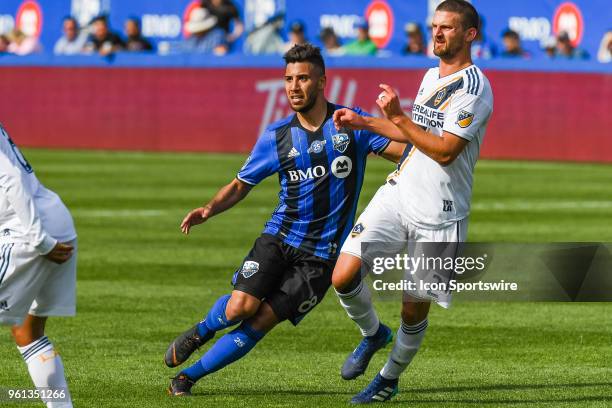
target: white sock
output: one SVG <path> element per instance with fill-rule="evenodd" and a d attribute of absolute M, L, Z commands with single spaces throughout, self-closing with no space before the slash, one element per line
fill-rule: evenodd
<path fill-rule="evenodd" d="M 64 394 L 64 398 L 60 398 L 42 399 L 48 408 L 72 408 L 72 404 L 64 374 L 64 369 L 61 358 L 47 337 L 43 336 L 26 346 L 18 348 L 28 367 L 29 372 L 35 386 L 48 392 L 56 391 Z"/>
<path fill-rule="evenodd" d="M 375 310 L 374 310 L 371 299 L 371 294 L 368 286 L 362 280 L 356 289 L 348 293 L 340 293 L 336 291 L 341 305 L 344 308 L 348 315 L 359 327 L 363 336 L 373 336 L 378 330 L 380 322 Z"/>
<path fill-rule="evenodd" d="M 418 351 L 425 335 L 429 320 L 425 319 L 413 326 L 408 325 L 402 321 L 401 327 L 398 329 L 396 338 L 388 361 L 380 372 L 382 376 L 388 379 L 397 379 L 408 366 Z"/>

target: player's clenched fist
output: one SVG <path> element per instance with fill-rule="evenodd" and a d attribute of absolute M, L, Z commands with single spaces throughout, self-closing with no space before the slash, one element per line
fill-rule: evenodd
<path fill-rule="evenodd" d="M 74 247 L 71 245 L 64 243 L 57 243 L 51 251 L 45 255 L 45 258 L 55 263 L 61 264 L 67 261 L 72 255 Z"/>
<path fill-rule="evenodd" d="M 346 108 L 335 110 L 333 117 L 335 127 L 339 130 L 344 127 L 352 129 L 362 129 L 366 124 L 364 118 L 352 110 Z"/>
<path fill-rule="evenodd" d="M 191 226 L 198 225 L 205 222 L 209 217 L 209 209 L 205 207 L 200 207 L 191 211 L 186 215 L 181 224 L 181 230 L 184 234 L 188 234 Z"/>
<path fill-rule="evenodd" d="M 389 85 L 383 84 L 379 84 L 380 88 L 384 90 L 379 94 L 379 95 L 376 101 L 377 104 L 381 109 L 385 117 L 391 120 L 395 117 L 404 115 L 400 105 L 399 98 L 396 92 Z"/>

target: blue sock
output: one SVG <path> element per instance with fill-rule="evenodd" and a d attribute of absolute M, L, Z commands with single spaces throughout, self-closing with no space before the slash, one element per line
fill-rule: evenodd
<path fill-rule="evenodd" d="M 255 330 L 245 323 L 242 323 L 239 327 L 221 337 L 201 359 L 190 367 L 181 372 L 188 376 L 191 380 L 195 381 L 222 368 L 243 357 L 264 337 L 265 333 Z"/>
<path fill-rule="evenodd" d="M 198 325 L 198 332 L 200 336 L 204 336 L 211 331 L 214 332 L 224 329 L 239 322 L 237 322 L 228 320 L 225 313 L 228 302 L 232 295 L 224 295 L 219 298 L 212 307 L 205 318 Z"/>

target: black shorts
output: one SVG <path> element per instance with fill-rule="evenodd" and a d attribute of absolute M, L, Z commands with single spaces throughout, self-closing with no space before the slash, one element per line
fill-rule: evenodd
<path fill-rule="evenodd" d="M 280 239 L 270 234 L 262 234 L 255 242 L 253 247 L 234 275 L 232 282 L 234 289 L 244 292 L 268 302 L 277 316 L 282 321 L 288 319 L 295 325 L 322 300 L 326 292 L 331 285 L 331 277 L 336 260 L 329 260 L 306 253 L 285 243 Z"/>

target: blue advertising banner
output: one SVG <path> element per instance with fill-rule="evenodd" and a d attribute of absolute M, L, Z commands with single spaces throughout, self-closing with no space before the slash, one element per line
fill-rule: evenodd
<path fill-rule="evenodd" d="M 358 22 L 364 19 L 369 22 L 369 34 L 381 51 L 380 55 L 399 55 L 406 41 L 405 26 L 410 22 L 426 27 L 439 0 L 353 0 L 349 2 L 334 2 L 327 0 L 234 0 L 248 33 L 275 16 L 285 16 L 281 34 L 285 39 L 287 28 L 291 22 L 298 20 L 305 24 L 307 39 L 320 45 L 319 33 L 323 27 L 332 27 L 342 43 L 346 44 L 356 37 Z M 112 29 L 122 33 L 125 20 L 130 17 L 137 17 L 141 20 L 143 34 L 157 44 L 161 42 L 179 42 L 185 37 L 184 24 L 190 13 L 199 4 L 199 0 L 132 0 L 128 1 L 112 0 L 3 0 L 0 4 L 0 33 L 6 33 L 16 27 L 29 36 L 39 37 L 43 50 L 51 52 L 54 44 L 61 35 L 62 19 L 71 14 L 84 26 L 96 15 L 109 14 Z M 506 3 L 500 8 L 500 2 L 480 0 L 472 0 L 483 17 L 485 39 L 494 49 L 501 49 L 501 33 L 508 28 L 519 33 L 525 50 L 534 58 L 542 57 L 541 44 L 561 32 L 566 32 L 574 45 L 586 50 L 591 58 L 595 57 L 603 37 L 607 31 L 612 30 L 612 10 L 609 0 L 517 0 Z M 244 34 L 232 51 L 241 53 L 244 40 Z"/>

